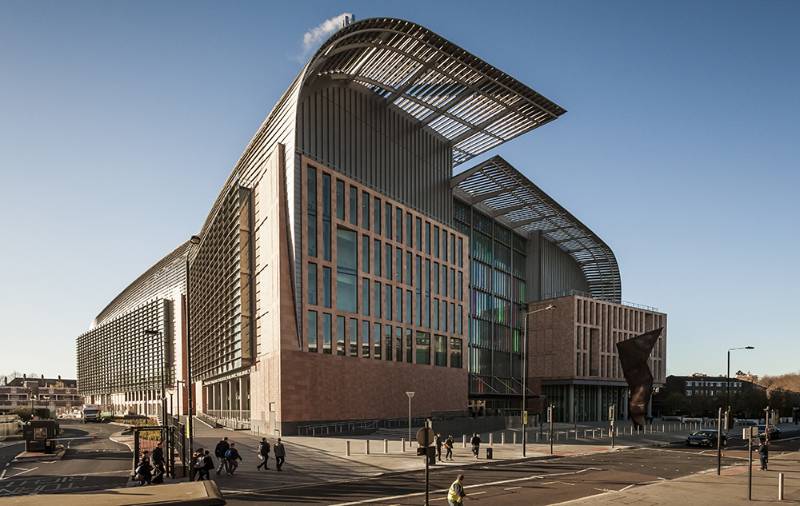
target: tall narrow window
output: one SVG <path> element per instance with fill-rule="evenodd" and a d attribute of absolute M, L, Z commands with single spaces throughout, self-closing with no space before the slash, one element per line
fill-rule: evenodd
<path fill-rule="evenodd" d="M 434 261 L 433 274 L 433 293 L 438 296 L 440 293 L 439 268 L 439 264 Z"/>
<path fill-rule="evenodd" d="M 323 266 L 323 305 L 329 308 L 332 306 L 331 285 L 331 268 Z"/>
<path fill-rule="evenodd" d="M 454 297 L 458 300 L 462 300 L 463 296 L 463 275 L 462 271 L 459 270 L 457 274 L 457 282 L 456 293 Z"/>
<path fill-rule="evenodd" d="M 370 238 L 366 235 L 362 235 L 361 264 L 361 270 L 365 273 L 369 273 L 370 269 L 370 252 L 369 248 L 370 244 Z"/>
<path fill-rule="evenodd" d="M 362 216 L 361 223 L 362 221 L 362 227 L 368 230 L 370 229 L 370 195 L 366 192 L 362 192 L 361 208 Z"/>
<path fill-rule="evenodd" d="M 405 214 L 406 220 L 406 245 L 412 248 L 413 228 L 413 218 L 410 213 L 406 212 Z"/>
<path fill-rule="evenodd" d="M 415 238 L 415 246 L 418 251 L 422 251 L 422 220 L 418 216 L 415 220 L 416 231 Z"/>
<path fill-rule="evenodd" d="M 317 311 L 308 311 L 307 326 L 307 339 L 306 339 L 309 352 L 317 352 Z"/>
<path fill-rule="evenodd" d="M 327 174 L 323 174 L 322 178 L 323 202 L 323 255 L 325 260 L 331 260 L 331 176 Z"/>
<path fill-rule="evenodd" d="M 313 263 L 308 263 L 308 279 L 307 292 L 308 304 L 316 305 L 318 303 L 317 296 L 317 265 Z"/>
<path fill-rule="evenodd" d="M 435 330 L 439 330 L 439 300 L 434 298 L 433 302 L 432 317 L 433 315 L 432 321 L 433 319 L 433 329 Z"/>
<path fill-rule="evenodd" d="M 448 238 L 448 233 L 446 230 L 442 230 L 442 234 L 443 238 L 442 243 L 442 259 L 446 261 L 448 257 L 448 243 L 447 236 Z"/>
<path fill-rule="evenodd" d="M 402 270 L 403 268 L 403 253 L 401 248 L 396 248 L 395 253 L 395 267 L 394 280 L 398 282 L 402 282 L 403 276 Z"/>
<path fill-rule="evenodd" d="M 352 318 L 348 320 L 349 324 L 348 329 L 348 335 L 350 346 L 350 356 L 358 356 L 358 319 Z"/>
<path fill-rule="evenodd" d="M 396 236 L 395 239 L 398 243 L 402 243 L 403 237 L 403 210 L 398 206 L 395 210 L 395 232 Z"/>
<path fill-rule="evenodd" d="M 345 317 L 341 316 L 336 316 L 337 328 L 337 355 L 345 355 Z"/>
<path fill-rule="evenodd" d="M 436 366 L 447 367 L 447 340 L 445 336 L 439 335 L 435 335 L 434 347 L 435 347 L 434 361 Z"/>
<path fill-rule="evenodd" d="M 378 234 L 382 234 L 382 204 L 380 199 L 374 197 L 374 217 L 373 215 L 374 221 L 374 231 Z"/>
<path fill-rule="evenodd" d="M 415 322 L 416 326 L 420 326 L 422 321 L 422 282 L 421 278 L 422 274 L 421 262 L 421 258 L 418 254 L 415 261 L 414 278 L 414 286 L 416 294 Z"/>
<path fill-rule="evenodd" d="M 409 328 L 404 329 L 406 349 L 406 363 L 413 363 L 413 331 Z"/>
<path fill-rule="evenodd" d="M 317 257 L 317 188 L 316 171 L 313 167 L 308 167 L 307 180 L 307 192 L 308 230 L 308 256 Z"/>
<path fill-rule="evenodd" d="M 396 308 L 395 315 L 395 321 L 399 322 L 403 322 L 403 290 L 400 288 L 395 288 L 395 304 Z"/>
<path fill-rule="evenodd" d="M 434 226 L 433 250 L 435 258 L 439 258 L 440 254 L 440 230 L 438 226 Z"/>
<path fill-rule="evenodd" d="M 374 323 L 373 326 L 372 338 L 373 342 L 373 359 L 381 359 L 381 323 Z"/>
<path fill-rule="evenodd" d="M 358 220 L 358 190 L 353 186 L 349 186 L 349 214 L 348 218 L 350 223 L 357 226 Z"/>
<path fill-rule="evenodd" d="M 380 318 L 382 314 L 382 306 L 381 302 L 382 298 L 381 283 L 376 281 L 373 285 L 374 288 L 373 293 L 374 306 L 373 309 L 373 315 Z"/>
<path fill-rule="evenodd" d="M 336 212 L 338 219 L 344 220 L 345 216 L 345 185 L 342 180 L 336 179 L 336 199 L 337 203 Z"/>
<path fill-rule="evenodd" d="M 416 336 L 416 364 L 430 364 L 430 334 L 425 332 L 417 331 Z"/>
<path fill-rule="evenodd" d="M 463 267 L 463 240 L 462 238 L 458 238 L 458 248 L 457 255 L 458 265 L 459 267 Z"/>
<path fill-rule="evenodd" d="M 460 338 L 451 337 L 450 340 L 450 367 L 457 368 L 462 368 L 463 340 Z"/>
<path fill-rule="evenodd" d="M 450 240 L 450 260 L 451 264 L 455 264 L 456 262 L 456 256 L 455 239 L 455 235 L 453 234 L 449 234 Z"/>
<path fill-rule="evenodd" d="M 393 206 L 389 203 L 385 203 L 385 225 L 386 237 L 391 240 L 393 236 L 393 227 L 392 212 Z"/>
<path fill-rule="evenodd" d="M 430 276 L 431 264 L 430 259 L 425 258 L 425 268 L 423 272 L 424 277 L 423 284 L 423 324 L 424 327 L 430 327 Z"/>
<path fill-rule="evenodd" d="M 431 254 L 431 226 L 430 222 L 425 221 L 425 250 L 427 254 Z"/>
<path fill-rule="evenodd" d="M 357 312 L 357 283 L 356 279 L 357 265 L 357 236 L 355 232 L 345 229 L 337 228 L 337 309 L 346 312 Z"/>
<path fill-rule="evenodd" d="M 361 335 L 362 349 L 361 356 L 364 358 L 370 358 L 370 321 L 362 321 Z"/>
<path fill-rule="evenodd" d="M 362 278 L 361 303 L 361 314 L 365 316 L 370 316 L 370 280 L 367 278 Z"/>
<path fill-rule="evenodd" d="M 392 286 L 389 284 L 384 284 L 384 295 L 385 299 L 384 312 L 383 316 L 385 320 L 391 320 L 393 316 L 392 291 Z"/>
<path fill-rule="evenodd" d="M 385 245 L 385 262 L 386 268 L 385 277 L 391 280 L 393 277 L 393 264 L 392 255 L 393 249 L 391 244 L 387 242 Z"/>
<path fill-rule="evenodd" d="M 373 252 L 374 252 L 373 274 L 380 276 L 382 275 L 382 245 L 380 240 L 375 239 L 374 242 Z"/>
<path fill-rule="evenodd" d="M 404 306 L 405 311 L 404 315 L 403 322 L 407 324 L 412 324 L 412 292 L 409 290 L 405 290 L 405 302 Z"/>
<path fill-rule="evenodd" d="M 323 349 L 323 353 L 332 354 L 332 340 L 331 342 L 332 337 L 331 333 L 332 329 L 332 315 L 327 313 L 323 313 L 322 318 Z"/>
<path fill-rule="evenodd" d="M 392 325 L 383 325 L 384 332 L 385 354 L 385 360 L 392 361 L 393 346 L 393 342 Z"/>
<path fill-rule="evenodd" d="M 395 334 L 395 361 L 401 362 L 403 359 L 403 330 L 400 326 L 394 328 Z"/>

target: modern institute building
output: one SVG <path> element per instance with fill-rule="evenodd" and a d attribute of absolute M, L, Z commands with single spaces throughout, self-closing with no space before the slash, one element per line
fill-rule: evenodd
<path fill-rule="evenodd" d="M 344 26 L 317 51 L 256 132 L 224 184 L 203 225 L 197 246 L 186 246 L 189 267 L 186 288 L 176 279 L 172 296 L 151 296 L 175 302 L 188 291 L 192 366 L 199 412 L 224 424 L 248 428 L 261 434 L 296 433 L 306 426 L 346 420 L 400 419 L 408 415 L 406 392 L 413 391 L 413 416 L 518 408 L 522 394 L 523 316 L 529 304 L 573 290 L 586 291 L 592 300 L 620 303 L 621 287 L 618 266 L 610 247 L 498 155 L 454 176 L 453 169 L 517 136 L 557 119 L 565 110 L 515 79 L 419 25 L 397 19 L 369 19 Z M 538 377 L 527 384 L 530 401 L 539 399 Z M 102 394 L 102 385 L 89 373 L 80 379 Z M 141 292 L 136 304 L 126 305 L 125 311 L 153 302 Z"/>

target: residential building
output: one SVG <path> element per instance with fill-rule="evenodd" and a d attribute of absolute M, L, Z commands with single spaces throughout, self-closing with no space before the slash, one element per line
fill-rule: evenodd
<path fill-rule="evenodd" d="M 0 388 L 0 412 L 10 412 L 18 408 L 49 409 L 52 416 L 55 416 L 72 411 L 83 406 L 83 397 L 78 393 L 77 381 L 73 379 L 49 378 L 43 376 L 39 378 L 23 376 L 4 381 Z"/>

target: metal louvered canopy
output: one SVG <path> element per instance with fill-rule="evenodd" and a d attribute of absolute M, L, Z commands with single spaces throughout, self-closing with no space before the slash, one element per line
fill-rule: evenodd
<path fill-rule="evenodd" d="M 318 51 L 307 67 L 306 84 L 323 77 L 335 80 L 345 80 L 365 87 L 417 120 L 421 126 L 432 129 L 447 140 L 453 148 L 453 166 L 458 165 L 502 143 L 555 119 L 567 111 L 510 76 L 420 25 L 399 19 L 375 18 L 353 23 L 339 30 Z"/>
<path fill-rule="evenodd" d="M 454 177 L 451 183 L 455 196 L 525 237 L 532 231 L 540 231 L 544 237 L 556 245 L 575 260 L 584 274 L 593 297 L 618 303 L 621 303 L 621 279 L 618 265 L 613 252 L 598 236 L 500 156 L 496 156 Z"/>

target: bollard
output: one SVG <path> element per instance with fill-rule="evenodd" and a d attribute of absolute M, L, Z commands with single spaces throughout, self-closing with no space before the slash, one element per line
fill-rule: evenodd
<path fill-rule="evenodd" d="M 466 448 L 467 446 L 467 439 L 466 435 L 462 435 L 462 438 L 463 448 Z"/>
<path fill-rule="evenodd" d="M 500 444 L 503 445 L 505 444 L 505 431 L 501 432 L 501 439 Z"/>
<path fill-rule="evenodd" d="M 575 440 L 578 440 L 579 436 L 578 434 L 579 434 L 578 430 L 576 428 L 575 433 Z"/>
<path fill-rule="evenodd" d="M 516 432 L 513 432 L 512 435 L 512 444 L 515 445 L 516 445 L 517 441 L 516 440 Z"/>
<path fill-rule="evenodd" d="M 370 454 L 370 442 L 371 441 L 367 440 L 365 442 L 365 454 L 368 455 Z"/>
<path fill-rule="evenodd" d="M 493 433 L 490 432 L 489 435 L 489 445 L 493 445 Z"/>
<path fill-rule="evenodd" d="M 388 454 L 388 440 L 386 439 L 384 439 L 384 454 Z"/>
<path fill-rule="evenodd" d="M 401 438 L 402 452 L 403 453 L 407 452 L 406 451 L 406 442 L 405 438 Z"/>
<path fill-rule="evenodd" d="M 537 431 L 535 434 L 535 442 L 538 443 L 539 439 L 539 434 Z"/>
<path fill-rule="evenodd" d="M 784 473 L 778 473 L 778 500 L 783 502 L 784 498 Z"/>
<path fill-rule="evenodd" d="M 346 456 L 350 456 L 351 454 L 351 443 L 348 439 L 346 442 Z"/>

